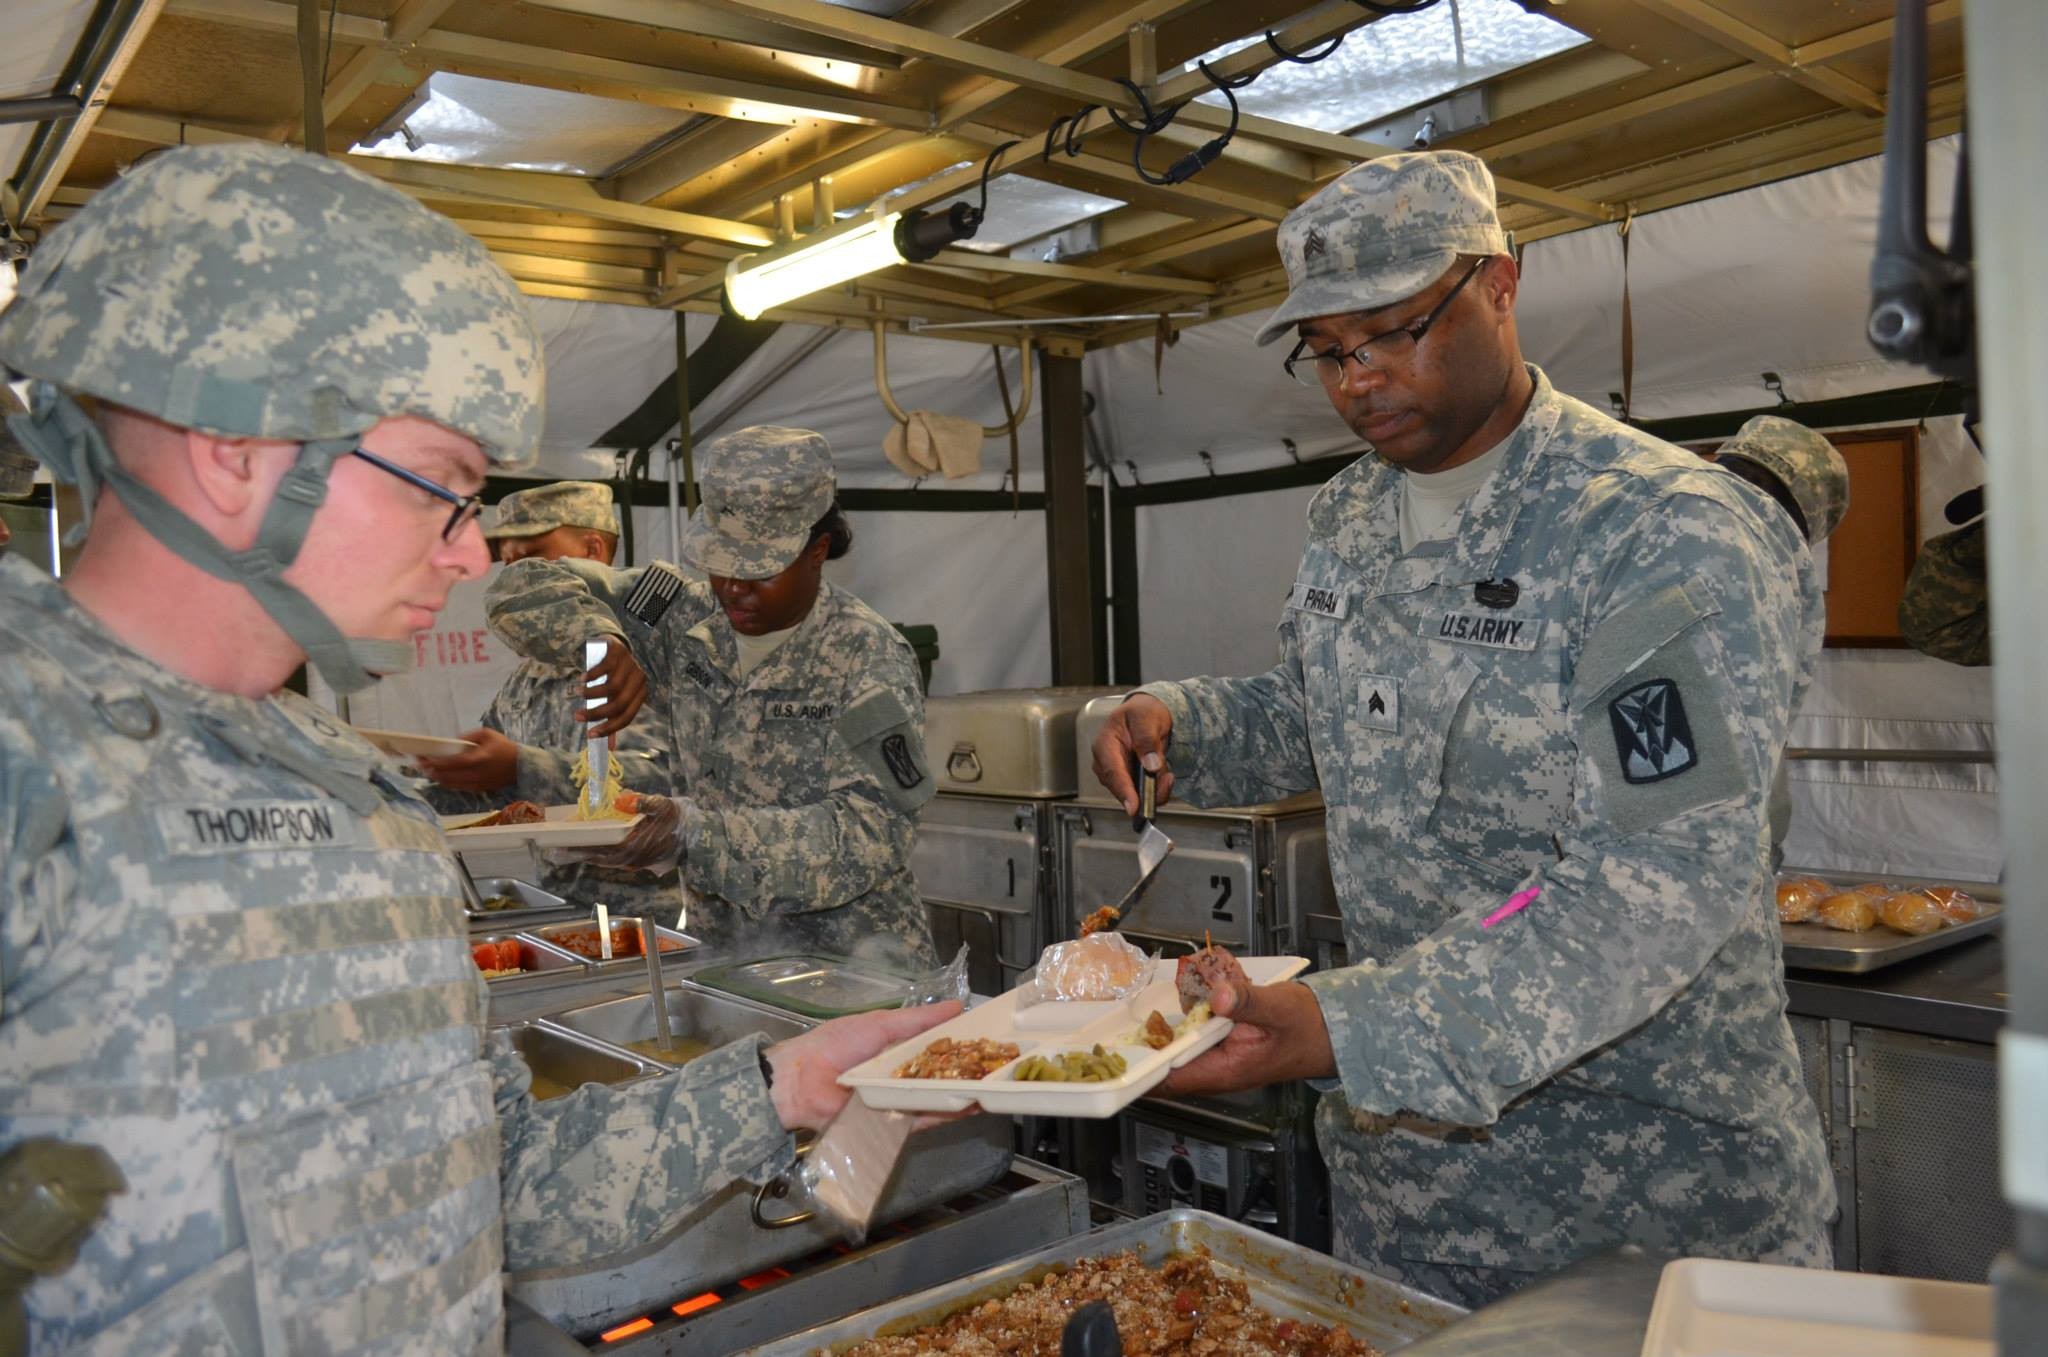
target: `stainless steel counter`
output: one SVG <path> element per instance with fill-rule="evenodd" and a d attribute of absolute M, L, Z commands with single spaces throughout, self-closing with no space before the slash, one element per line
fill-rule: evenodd
<path fill-rule="evenodd" d="M 1663 1267 L 1672 1258 L 1628 1247 L 1579 1261 L 1557 1273 L 1401 1349 L 1399 1357 L 1638 1357 Z"/>
<path fill-rule="evenodd" d="M 1801 1016 L 1838 1019 L 1858 1024 L 1956 1040 L 1990 1043 L 2005 1023 L 2007 1004 L 2002 938 L 1990 936 L 1863 975 L 1794 970 L 1786 972 L 1790 1013 Z"/>

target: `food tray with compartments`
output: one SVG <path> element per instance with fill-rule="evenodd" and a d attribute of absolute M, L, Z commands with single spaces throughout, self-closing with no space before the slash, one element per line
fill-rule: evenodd
<path fill-rule="evenodd" d="M 1011 990 L 844 1073 L 839 1080 L 873 1108 L 910 1111 L 957 1112 L 976 1105 L 991 1113 L 1100 1119 L 1110 1117 L 1158 1085 L 1172 1071 L 1221 1042 L 1234 1024 L 1216 1016 L 1191 1027 L 1183 1023 L 1172 961 L 1154 961 L 1147 985 L 1126 1003 L 1105 1012 L 1099 1003 L 1081 1004 L 1080 1022 L 1066 1029 L 1019 1025 L 1017 1013 L 1024 986 Z M 1019 1055 L 984 1078 L 899 1078 L 895 1072 L 941 1037 L 963 1042 L 978 1039 L 1017 1045 Z M 1124 1057 L 1126 1070 L 1113 1079 L 1067 1082 L 1026 1081 L 1011 1077 L 1019 1062 L 1034 1055 L 1054 1058 L 1071 1051 L 1089 1052 L 1097 1044 Z M 1263 985 L 1289 980 L 1309 967 L 1306 958 L 1281 956 L 1239 958 L 1251 983 Z M 1157 1051 L 1142 1043 L 1136 1034 L 1154 1010 L 1179 1028 L 1172 1042 Z"/>
<path fill-rule="evenodd" d="M 577 807 L 571 805 L 545 806 L 546 820 L 527 824 L 478 826 L 476 822 L 488 818 L 493 812 L 444 816 L 440 820 L 451 846 L 461 853 L 534 844 L 543 850 L 606 847 L 622 842 L 641 818 L 586 820 L 576 818 Z"/>
<path fill-rule="evenodd" d="M 1874 880 L 1905 889 L 1952 885 L 1974 897 L 1981 912 L 1976 919 L 1924 935 L 1909 935 L 1880 924 L 1864 932 L 1843 932 L 1819 923 L 1779 924 L 1785 967 L 1851 973 L 1865 973 L 1966 942 L 2002 927 L 2002 889 L 1994 884 L 1943 881 L 1886 874 L 1854 875 L 1830 871 L 1805 871 L 1787 867 L 1775 874 L 1779 880 L 1810 876 L 1848 888 Z"/>

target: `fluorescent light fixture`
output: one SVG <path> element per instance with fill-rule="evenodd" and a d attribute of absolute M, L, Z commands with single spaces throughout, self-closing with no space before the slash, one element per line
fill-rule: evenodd
<path fill-rule="evenodd" d="M 728 305 L 743 319 L 752 320 L 776 306 L 899 263 L 928 261 L 946 246 L 973 235 L 981 216 L 971 205 L 956 202 L 948 212 L 936 216 L 919 209 L 906 213 L 885 210 L 881 201 L 852 219 L 760 253 L 735 257 L 726 267 L 725 290 Z"/>

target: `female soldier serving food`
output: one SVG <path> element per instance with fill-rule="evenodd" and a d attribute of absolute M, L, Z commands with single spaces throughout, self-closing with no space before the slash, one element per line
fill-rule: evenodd
<path fill-rule="evenodd" d="M 706 579 L 693 582 L 665 562 L 621 573 L 584 561 L 521 561 L 506 568 L 488 595 L 489 624 L 517 650 L 558 663 L 577 663 L 586 638 L 623 637 L 594 675 L 606 678 L 613 701 L 588 713 L 594 735 L 625 726 L 651 688 L 671 719 L 676 798 L 642 797 L 642 822 L 623 843 L 589 860 L 658 871 L 679 862 L 690 931 L 717 947 L 806 947 L 922 965 L 936 960 L 928 922 L 908 866 L 916 814 L 935 791 L 924 756 L 922 699 L 913 653 L 893 628 L 867 605 L 822 580 L 823 563 L 844 554 L 853 535 L 835 501 L 835 478 L 827 441 L 810 431 L 763 425 L 716 438 L 701 450 L 701 505 L 680 552 Z M 548 799 L 573 800 L 566 784 Z"/>

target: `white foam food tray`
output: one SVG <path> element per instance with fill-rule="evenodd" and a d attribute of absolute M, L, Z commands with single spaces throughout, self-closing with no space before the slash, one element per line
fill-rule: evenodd
<path fill-rule="evenodd" d="M 639 815 L 627 819 L 577 820 L 575 805 L 546 806 L 546 821 L 527 824 L 471 827 L 477 820 L 488 818 L 490 812 L 440 817 L 451 846 L 460 851 L 475 851 L 534 842 L 544 849 L 598 847 L 613 845 L 623 840 L 639 821 Z"/>
<path fill-rule="evenodd" d="M 991 1113 L 1099 1119 L 1110 1117 L 1158 1085 L 1171 1072 L 1221 1042 L 1235 1024 L 1214 1016 L 1190 1030 L 1182 1030 L 1167 1047 L 1156 1051 L 1132 1039 L 1150 1012 L 1157 1011 L 1177 1025 L 1182 1018 L 1171 961 L 1155 962 L 1150 983 L 1128 1004 L 1064 1031 L 1022 1027 L 1017 1021 L 1019 989 L 1011 990 L 844 1073 L 839 1080 L 873 1108 L 912 1111 L 957 1112 L 977 1105 Z M 1035 1054 L 1053 1058 L 1066 1051 L 1088 1051 L 1097 1043 L 1125 1057 L 1126 1073 L 1114 1080 L 1083 1082 L 1020 1081 L 1009 1077 L 1016 1060 L 980 1080 L 897 1078 L 893 1072 L 940 1037 L 1014 1042 L 1019 1048 L 1018 1061 Z M 1250 981 L 1261 986 L 1291 979 L 1309 966 L 1307 958 L 1281 956 L 1239 958 Z"/>
<path fill-rule="evenodd" d="M 1708 1259 L 1683 1259 L 1667 1265 L 1661 1277 L 1642 1349 L 1644 1357 L 1994 1357 L 1993 1304 L 1989 1286 Z"/>
<path fill-rule="evenodd" d="M 461 754 L 476 748 L 474 741 L 407 732 L 355 727 L 356 733 L 381 750 L 396 757 L 416 756 L 447 757 Z"/>

